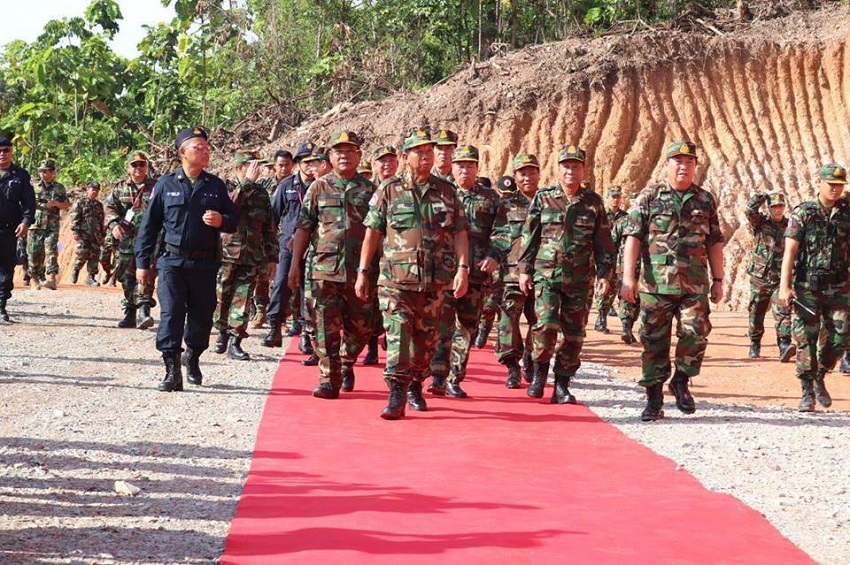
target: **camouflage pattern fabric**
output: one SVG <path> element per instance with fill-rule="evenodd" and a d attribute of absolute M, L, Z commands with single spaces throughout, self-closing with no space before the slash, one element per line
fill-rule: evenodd
<path fill-rule="evenodd" d="M 99 260 L 101 267 L 105 273 L 112 273 L 114 269 L 115 241 L 113 236 L 109 229 L 107 229 L 104 239 L 100 249 Z"/>
<path fill-rule="evenodd" d="M 537 322 L 534 306 L 534 300 L 523 294 L 517 283 L 505 283 L 499 320 L 497 358 L 501 364 L 506 364 L 511 361 L 519 361 L 526 350 L 532 351 L 531 329 Z M 528 325 L 529 330 L 524 340 L 521 332 L 520 319 L 523 314 Z"/>
<path fill-rule="evenodd" d="M 40 180 L 33 185 L 36 201 L 36 208 L 33 222 L 29 229 L 27 240 L 27 252 L 29 260 L 29 272 L 32 277 L 43 278 L 47 275 L 55 275 L 59 273 L 58 262 L 58 245 L 60 222 L 60 209 L 53 207 L 48 207 L 46 202 L 53 200 L 65 203 L 69 202 L 64 185 L 55 181 L 48 184 Z"/>
<path fill-rule="evenodd" d="M 257 274 L 257 265 L 232 262 L 222 262 L 218 272 L 216 289 L 217 297 L 217 303 L 213 317 L 215 329 L 220 332 L 225 332 L 237 337 L 249 337 L 246 331 L 251 293 Z"/>
<path fill-rule="evenodd" d="M 760 341 L 765 332 L 764 321 L 767 310 L 771 308 L 775 323 L 777 342 L 782 338 L 791 338 L 791 314 L 790 310 L 781 306 L 778 301 L 778 284 L 764 284 L 753 277 L 750 287 L 750 299 L 748 305 L 749 318 L 748 337 L 753 341 Z"/>
<path fill-rule="evenodd" d="M 270 284 L 273 279 L 272 272 L 276 263 L 268 263 L 265 268 L 261 268 L 257 275 L 253 295 L 253 299 L 255 306 L 267 306 L 269 303 Z M 277 256 L 272 260 L 277 261 Z"/>
<path fill-rule="evenodd" d="M 595 296 L 594 310 L 603 312 L 607 315 L 608 311 L 613 307 L 614 303 L 619 295 L 619 291 L 622 278 L 622 251 L 625 238 L 621 237 L 622 229 L 617 233 L 617 228 L 618 222 L 621 226 L 629 215 L 621 209 L 614 212 L 609 210 L 607 214 L 610 227 L 611 225 L 612 237 L 617 254 L 615 263 L 617 268 L 610 278 L 611 284 L 609 292 L 604 296 Z"/>
<path fill-rule="evenodd" d="M 622 287 L 624 267 L 624 251 L 626 239 L 624 232 L 629 222 L 629 218 L 628 214 L 621 210 L 612 224 L 612 239 L 617 250 L 616 273 L 617 286 L 611 285 L 616 290 L 612 294 L 615 296 L 620 296 L 622 291 Z M 637 321 L 640 313 L 640 302 L 632 303 L 622 300 L 619 302 L 618 315 L 621 322 L 625 324 L 628 322 L 633 323 Z M 640 258 L 638 258 L 636 269 L 636 278 L 640 277 Z"/>
<path fill-rule="evenodd" d="M 47 184 L 42 179 L 33 185 L 36 199 L 36 207 L 34 220 L 29 230 L 45 230 L 58 232 L 60 227 L 60 212 L 59 208 L 47 206 L 47 202 L 51 200 L 64 203 L 70 203 L 65 186 L 58 182 L 54 182 Z"/>
<path fill-rule="evenodd" d="M 764 285 L 778 285 L 780 281 L 781 264 L 784 252 L 784 236 L 788 223 L 788 218 L 783 218 L 777 222 L 773 221 L 770 217 L 760 211 L 762 205 L 768 201 L 769 195 L 765 193 L 757 193 L 749 200 L 745 214 L 753 232 L 754 238 L 754 244 L 749 265 L 747 271 L 751 278 L 756 279 Z"/>
<path fill-rule="evenodd" d="M 796 369 L 797 377 L 803 380 L 813 380 L 819 371 L 822 374 L 832 370 L 850 343 L 850 284 L 819 291 L 812 291 L 804 289 L 794 289 L 798 300 L 817 315 L 813 316 L 801 308 L 796 308 L 791 325 L 791 333 L 797 345 Z M 819 333 L 823 341 L 819 346 Z"/>
<path fill-rule="evenodd" d="M 433 353 L 439 336 L 438 331 L 439 315 L 445 293 L 441 291 L 404 290 L 385 286 L 378 286 L 379 306 L 381 310 L 387 339 L 386 364 L 384 374 L 385 381 L 397 380 L 406 385 L 413 381 L 423 382 L 429 375 Z"/>
<path fill-rule="evenodd" d="M 497 328 L 498 326 L 498 318 L 501 307 L 501 302 L 504 291 L 504 286 L 501 280 L 500 269 L 496 269 L 491 275 L 491 281 L 488 289 L 485 289 L 485 294 L 483 301 L 481 315 L 479 319 L 479 327 L 488 324 Z M 498 339 L 495 346 L 498 350 Z"/>
<path fill-rule="evenodd" d="M 534 307 L 537 321 L 530 329 L 532 337 L 532 358 L 537 363 L 548 364 L 554 355 L 555 359 L 553 370 L 555 376 L 572 377 L 581 366 L 580 355 L 586 335 L 585 329 L 592 300 L 592 288 L 589 283 L 582 288 L 570 288 L 567 292 L 562 286 L 543 283 L 535 283 Z"/>
<path fill-rule="evenodd" d="M 73 268 L 75 272 L 79 272 L 84 264 L 87 268 L 87 272 L 93 277 L 97 275 L 100 250 L 104 237 L 104 223 L 105 215 L 102 203 L 87 196 L 83 196 L 76 200 L 72 206 L 69 213 L 72 232 L 79 238 L 76 242 L 75 257 Z"/>

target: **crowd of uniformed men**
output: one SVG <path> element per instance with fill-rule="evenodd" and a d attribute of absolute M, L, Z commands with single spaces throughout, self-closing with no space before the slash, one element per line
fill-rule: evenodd
<path fill-rule="evenodd" d="M 332 400 L 355 388 L 354 362 L 365 348 L 364 364 L 377 364 L 380 335 L 386 350 L 385 380 L 390 391 L 383 419 L 403 418 L 406 408 L 428 410 L 424 393 L 466 399 L 463 385 L 471 346 L 483 347 L 495 322 L 497 326 L 495 353 L 506 371 L 505 386 L 517 390 L 525 379 L 528 397 L 541 398 L 548 381 L 552 383 L 551 404 L 576 403 L 569 387 L 579 368 L 589 312 L 596 309 L 595 330 L 608 333 L 607 316 L 620 315 L 623 343 L 635 343 L 633 327 L 640 316 L 642 384 L 647 390 L 643 421 L 663 418 L 663 385 L 666 381 L 678 409 L 690 415 L 696 408 L 687 383 L 699 373 L 711 328 L 709 303 L 723 299 L 723 240 L 714 196 L 694 183 L 699 149 L 690 141 L 675 141 L 665 149 L 664 178 L 634 195 L 629 212 L 623 209 L 621 186 L 607 186 L 604 199 L 585 182 L 585 152 L 575 144 L 563 147 L 557 155 L 558 183 L 541 188 L 539 157 L 523 152 L 513 157 L 511 170 L 494 184 L 479 175 L 479 151 L 449 130 L 412 129 L 400 147 L 382 145 L 364 159 L 363 140 L 353 131 L 335 131 L 324 145 L 303 142 L 294 154 L 279 150 L 270 161 L 257 151 L 235 152 L 235 179 L 224 181 L 208 172 L 210 149 L 207 132 L 199 127 L 182 130 L 174 141 L 182 166 L 156 180 L 149 174 L 150 160 L 141 150 L 128 155 L 126 177 L 112 187 L 101 205 L 99 183 L 92 182 L 71 207 L 65 187 L 55 180 L 56 162 L 43 160 L 34 186 L 27 171 L 12 163 L 12 141 L 0 137 L 0 320 L 6 322 L 15 264 L 22 264 L 25 282 L 32 290 L 57 289 L 59 212 L 69 208 L 76 249 L 71 282 L 86 268 L 86 284 L 98 287 L 98 265 L 104 269 L 102 283 L 118 280 L 123 289 L 121 329 L 153 327 L 155 277 L 160 307 L 156 344 L 166 365 L 160 391 L 183 391 L 183 370 L 193 386 L 204 382 L 199 362 L 215 329 L 215 352 L 241 361 L 251 358 L 241 347 L 248 327 L 269 327 L 262 346 L 281 347 L 284 326 L 320 374 L 314 397 Z M 749 358 L 760 357 L 766 311 L 772 307 L 780 362 L 796 359 L 796 374 L 802 385 L 801 412 L 832 404 L 823 379 L 847 349 L 850 336 L 850 207 L 844 195 L 846 168 L 829 162 L 819 169 L 817 193 L 786 216 L 786 197 L 779 191 L 756 192 L 745 211 L 755 238 L 748 272 L 751 278 Z M 670 352 L 674 317 L 678 339 L 671 363 Z M 841 370 L 850 372 L 846 353 Z"/>

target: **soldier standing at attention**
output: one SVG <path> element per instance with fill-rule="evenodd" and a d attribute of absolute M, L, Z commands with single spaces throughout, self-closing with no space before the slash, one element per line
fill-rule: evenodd
<path fill-rule="evenodd" d="M 11 296 L 15 266 L 17 262 L 17 240 L 26 237 L 29 227 L 34 220 L 36 201 L 29 173 L 21 167 L 12 163 L 12 143 L 7 137 L 0 137 L 0 322 L 9 322 L 10 318 L 6 309 L 7 303 Z"/>
<path fill-rule="evenodd" d="M 696 145 L 688 141 L 677 141 L 669 145 L 666 152 L 666 181 L 645 188 L 632 204 L 625 233 L 628 238 L 625 245 L 622 298 L 633 303 L 638 301 L 637 266 L 639 257 L 642 266 L 640 286 L 642 361 L 642 378 L 639 384 L 646 387 L 647 403 L 641 415 L 643 422 L 663 419 L 663 385 L 671 373 L 670 355 L 672 320 L 675 314 L 681 314 L 681 331 L 675 353 L 675 370 L 669 386 L 680 412 L 692 414 L 696 409 L 694 400 L 688 388 L 688 381 L 699 373 L 711 329 L 709 300 L 718 304 L 723 296 L 723 257 L 724 237 L 720 230 L 716 203 L 713 195 L 694 184 L 697 161 Z M 712 279 L 709 284 L 709 267 Z"/>
<path fill-rule="evenodd" d="M 534 296 L 537 322 L 532 328 L 534 367 L 533 381 L 525 393 L 530 397 L 539 399 L 543 396 L 550 360 L 554 354 L 554 389 L 550 402 L 554 404 L 577 403 L 568 386 L 581 364 L 580 356 L 583 344 L 595 278 L 597 294 L 604 295 L 609 291 L 615 256 L 615 252 L 603 199 L 590 189 L 582 187 L 585 167 L 585 152 L 573 144 L 559 151 L 560 184 L 538 191 L 531 202 L 523 230 L 518 268 L 520 289 L 527 296 Z M 564 338 L 557 349 L 559 334 Z"/>
<path fill-rule="evenodd" d="M 309 300 L 316 334 L 314 349 L 319 359 L 320 384 L 312 393 L 316 398 L 337 399 L 341 389 L 347 392 L 353 390 L 355 379 L 353 365 L 374 329 L 373 312 L 370 303 L 361 301 L 355 294 L 355 285 L 365 231 L 364 222 L 375 187 L 371 181 L 356 171 L 362 157 L 359 135 L 349 131 L 341 131 L 331 135 L 328 145 L 332 171 L 315 180 L 305 198 L 293 241 L 293 255 L 300 258 L 308 250 L 306 272 L 302 274 L 300 262 L 292 262 L 288 279 L 292 290 L 299 286 L 303 274 L 310 282 Z"/>
<path fill-rule="evenodd" d="M 478 169 L 479 155 L 476 147 L 469 145 L 461 145 L 454 151 L 452 166 L 452 172 L 458 197 L 466 215 L 468 224 L 467 233 L 470 270 L 467 289 L 463 297 L 455 298 L 452 290 L 444 291 L 440 320 L 440 337 L 431 364 L 432 381 L 427 391 L 439 396 L 448 395 L 457 398 L 465 398 L 469 395 L 460 386 L 465 377 L 471 342 L 476 331 L 483 304 L 483 300 L 491 281 L 491 273 L 497 269 L 507 245 L 500 249 L 492 238 L 495 226 L 506 223 L 505 210 L 493 189 L 482 187 L 478 182 Z"/>
<path fill-rule="evenodd" d="M 420 128 L 412 131 L 403 144 L 405 171 L 381 185 L 375 194 L 365 223 L 367 228 L 359 265 L 356 287 L 357 296 L 367 302 L 372 291 L 369 276 L 373 258 L 383 240 L 383 252 L 377 290 L 387 336 L 387 358 L 384 377 L 390 389 L 388 403 L 380 415 L 383 419 L 393 420 L 403 418 L 407 401 L 414 410 L 428 410 L 422 394 L 422 383 L 430 373 L 431 360 L 438 338 L 439 317 L 445 288 L 452 287 L 455 300 L 461 298 L 466 292 L 469 277 L 467 223 L 463 207 L 452 185 L 430 173 L 434 160 L 434 144 L 426 130 Z"/>
<path fill-rule="evenodd" d="M 187 350 L 183 362 L 187 368 L 187 379 L 190 384 L 201 385 L 203 376 L 199 366 L 199 356 L 208 348 L 216 302 L 216 277 L 220 264 L 218 257 L 220 251 L 219 238 L 221 232 L 232 233 L 237 227 L 237 213 L 223 180 L 203 170 L 209 165 L 210 151 L 207 132 L 201 127 L 181 130 L 174 141 L 182 164 L 177 170 L 160 178 L 156 184 L 135 242 L 137 278 L 142 287 L 153 284 L 152 264 L 159 234 L 163 232 L 164 249 L 157 261 L 159 276 L 158 294 L 161 308 L 161 319 L 157 330 L 156 347 L 162 354 L 166 370 L 165 378 L 158 384 L 159 391 L 183 391 L 181 363 L 182 344 L 185 340 Z"/>
<path fill-rule="evenodd" d="M 150 310 L 156 304 L 153 298 L 154 278 L 148 284 L 141 284 L 136 277 L 136 256 L 134 250 L 136 236 L 151 197 L 155 181 L 148 177 L 148 156 L 139 150 L 130 154 L 127 164 L 127 177 L 115 185 L 105 201 L 105 207 L 107 230 L 114 242 L 114 250 L 117 255 L 113 274 L 121 283 L 123 291 L 122 305 L 125 317 L 117 323 L 119 328 L 131 328 L 146 329 L 151 327 L 154 322 Z M 156 257 L 152 257 L 151 268 L 155 268 Z M 137 323 L 137 308 L 139 314 Z"/>
<path fill-rule="evenodd" d="M 214 316 L 214 327 L 219 332 L 214 351 L 220 354 L 227 351 L 227 357 L 236 360 L 249 360 L 250 356 L 241 347 L 241 341 L 247 334 L 248 314 L 252 294 L 259 272 L 278 259 L 277 229 L 273 218 L 268 190 L 257 182 L 263 162 L 258 155 L 248 151 L 237 151 L 235 155 L 237 180 L 233 184 L 233 189 L 230 193 L 237 214 L 237 226 L 234 232 L 221 235 L 221 266 L 218 273 L 216 290 L 217 306 Z"/>
<path fill-rule="evenodd" d="M 832 370 L 847 347 L 850 340 L 850 214 L 850 203 L 842 196 L 847 180 L 847 169 L 832 163 L 825 163 L 819 171 L 820 183 L 818 198 L 800 204 L 792 212 L 785 234 L 785 245 L 779 291 L 779 302 L 788 309 L 793 298 L 800 303 L 792 322 L 792 333 L 797 344 L 796 370 L 802 389 L 799 412 L 814 412 L 816 399 L 823 407 L 831 407 L 832 401 L 824 381 L 826 373 Z M 819 333 L 823 327 L 825 331 L 825 343 L 819 348 Z"/>
<path fill-rule="evenodd" d="M 602 296 L 597 294 L 595 297 L 595 307 L 598 313 L 597 319 L 595 323 L 595 330 L 604 333 L 609 333 L 607 326 L 607 318 L 619 293 L 620 283 L 617 270 L 612 274 L 611 283 L 611 287 L 606 295 Z M 627 216 L 627 214 L 622 208 L 622 189 L 618 186 L 610 186 L 607 191 L 607 198 L 606 200 L 608 223 L 612 230 L 612 240 L 614 227 L 618 220 Z"/>
<path fill-rule="evenodd" d="M 34 221 L 28 232 L 27 251 L 29 258 L 29 273 L 31 277 L 31 289 L 38 290 L 42 287 L 56 291 L 58 271 L 58 245 L 60 222 L 60 211 L 69 209 L 70 204 L 64 185 L 55 181 L 55 163 L 53 159 L 46 159 L 39 166 L 40 179 L 34 188 L 36 200 L 36 209 Z"/>
<path fill-rule="evenodd" d="M 75 285 L 83 265 L 87 267 L 88 276 L 87 285 L 92 286 L 99 286 L 96 277 L 98 269 L 98 259 L 101 245 L 104 238 L 104 220 L 105 216 L 103 204 L 98 200 L 100 185 L 96 182 L 89 182 L 87 189 L 87 194 L 76 200 L 70 211 L 71 229 L 76 242 L 75 257 L 71 280 Z"/>
<path fill-rule="evenodd" d="M 452 174 L 452 158 L 458 143 L 458 135 L 454 132 L 450 130 L 442 130 L 433 138 L 435 155 L 434 164 L 431 174 L 449 182 L 453 184 L 454 180 Z"/>
<path fill-rule="evenodd" d="M 760 358 L 761 342 L 764 331 L 764 319 L 768 308 L 772 303 L 779 351 L 780 362 L 788 362 L 796 354 L 796 348 L 791 342 L 791 314 L 789 309 L 780 305 L 778 301 L 779 280 L 785 242 L 785 233 L 788 223 L 785 213 L 786 206 L 784 194 L 776 192 L 768 193 L 762 192 L 752 196 L 748 203 L 746 215 L 754 234 L 754 246 L 747 272 L 750 276 L 749 329 L 748 333 L 751 343 L 748 356 L 752 359 Z M 769 215 L 762 213 L 761 208 L 764 203 L 768 204 Z"/>

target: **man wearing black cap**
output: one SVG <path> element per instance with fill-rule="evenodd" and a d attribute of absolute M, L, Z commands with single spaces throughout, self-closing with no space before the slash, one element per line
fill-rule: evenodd
<path fill-rule="evenodd" d="M 187 369 L 187 379 L 192 384 L 201 385 L 202 376 L 199 366 L 199 357 L 208 347 L 216 301 L 216 275 L 219 268 L 219 232 L 233 233 L 237 225 L 236 211 L 223 180 L 203 170 L 209 165 L 210 151 L 207 132 L 202 128 L 196 127 L 178 132 L 175 143 L 181 162 L 181 168 L 158 179 L 140 227 L 135 246 L 138 282 L 143 286 L 154 281 L 151 267 L 159 233 L 163 232 L 163 253 L 157 260 L 160 281 L 158 289 L 161 311 L 161 320 L 157 332 L 156 347 L 162 354 L 167 374 L 159 386 L 160 391 L 178 391 L 183 389 L 181 366 L 182 343 L 185 337 L 187 351 L 183 361 Z"/>
<path fill-rule="evenodd" d="M 27 251 L 29 258 L 29 272 L 31 276 L 31 289 L 38 290 L 42 287 L 53 290 L 57 289 L 58 261 L 58 245 L 60 221 L 60 211 L 69 209 L 70 205 L 65 186 L 55 180 L 55 160 L 46 158 L 39 166 L 40 179 L 34 187 L 36 198 L 36 209 L 34 221 L 28 232 Z"/>
<path fill-rule="evenodd" d="M 12 163 L 12 143 L 7 137 L 0 137 L 0 322 L 10 322 L 6 308 L 7 302 L 11 295 L 14 271 L 17 257 L 16 250 L 17 238 L 25 238 L 30 225 L 33 223 L 35 211 L 35 197 L 29 173 L 22 168 Z"/>
<path fill-rule="evenodd" d="M 291 246 L 291 241 L 306 192 L 313 180 L 312 174 L 303 159 L 311 155 L 315 147 L 313 141 L 300 144 L 293 159 L 298 170 L 292 175 L 283 179 L 276 189 L 272 198 L 272 208 L 275 224 L 279 226 L 279 261 L 272 288 L 267 312 L 269 331 L 262 341 L 262 345 L 268 347 L 282 347 L 281 325 L 290 315 L 290 300 L 293 294 L 287 284 L 287 278 L 293 258 Z M 291 329 L 290 337 L 297 335 L 301 330 L 301 322 Z M 302 346 L 311 344 L 303 342 L 308 339 L 305 333 L 302 337 Z M 302 352 L 312 354 L 312 347 L 308 350 L 302 347 Z"/>

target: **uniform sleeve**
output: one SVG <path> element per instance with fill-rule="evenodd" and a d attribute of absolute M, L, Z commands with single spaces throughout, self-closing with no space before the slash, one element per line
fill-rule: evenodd
<path fill-rule="evenodd" d="M 230 196 L 224 183 L 221 183 L 219 188 L 220 192 L 221 209 L 222 223 L 219 229 L 221 232 L 232 233 L 236 231 L 239 219 L 237 210 Z M 155 186 L 154 191 L 155 195 L 157 191 Z"/>
<path fill-rule="evenodd" d="M 324 178 L 312 183 L 305 194 L 303 203 L 297 220 L 295 225 L 295 229 L 303 229 L 312 233 L 318 224 L 318 203 L 317 194 L 324 185 Z"/>
<path fill-rule="evenodd" d="M 529 206 L 528 214 L 521 231 L 518 264 L 518 272 L 521 274 L 533 275 L 536 256 L 540 245 L 541 229 L 540 219 L 541 213 L 541 209 L 538 192 L 533 198 Z"/>
<path fill-rule="evenodd" d="M 608 278 L 613 269 L 615 262 L 617 249 L 614 244 L 611 235 L 611 227 L 603 203 L 599 202 L 597 208 L 597 216 L 593 242 L 594 250 L 594 257 L 596 264 L 597 274 L 597 278 Z"/>
<path fill-rule="evenodd" d="M 805 208 L 801 205 L 799 205 L 791 212 L 785 233 L 785 237 L 802 243 L 805 239 L 806 225 L 805 221 L 806 217 Z"/>
<path fill-rule="evenodd" d="M 507 207 L 504 201 L 499 199 L 495 220 L 491 234 L 491 250 L 488 256 L 492 257 L 501 263 L 504 261 L 510 249 L 511 241 L 508 221 L 507 220 Z"/>
<path fill-rule="evenodd" d="M 31 182 L 31 177 L 25 170 L 21 170 L 21 175 L 22 187 L 20 201 L 22 212 L 22 223 L 28 226 L 34 222 L 36 203 L 34 189 Z"/>
<path fill-rule="evenodd" d="M 278 262 L 279 254 L 279 239 L 277 236 L 277 224 L 274 220 L 274 216 L 272 212 L 270 201 L 267 196 L 264 200 L 267 204 L 269 208 L 268 213 L 268 218 L 263 227 L 264 252 L 266 260 L 274 263 Z"/>
<path fill-rule="evenodd" d="M 151 199 L 145 211 L 134 245 L 137 269 L 150 269 L 158 238 L 163 225 L 163 216 L 164 208 L 162 195 L 164 191 L 162 185 L 162 179 L 156 183 Z M 229 198 L 225 199 L 230 202 Z"/>
<path fill-rule="evenodd" d="M 707 240 L 707 246 L 710 247 L 718 243 L 725 243 L 725 238 L 720 228 L 719 217 L 716 200 L 715 200 L 714 196 L 708 193 L 710 200 L 709 228 L 709 232 Z"/>
<path fill-rule="evenodd" d="M 760 212 L 762 204 L 768 200 L 768 195 L 765 193 L 756 193 L 749 200 L 745 211 L 745 215 L 754 233 L 759 231 L 768 219 L 765 215 Z"/>
<path fill-rule="evenodd" d="M 55 200 L 61 203 L 70 203 L 67 193 L 66 188 L 61 183 L 57 183 L 55 193 Z"/>
<path fill-rule="evenodd" d="M 386 233 L 387 203 L 386 198 L 386 183 L 382 183 L 374 193 L 370 202 L 370 209 L 364 220 L 364 225 L 369 228 L 383 235 L 387 234 Z"/>
<path fill-rule="evenodd" d="M 458 233 L 469 229 L 469 221 L 464 207 L 456 191 L 453 191 L 454 199 L 454 206 L 456 211 L 454 229 L 454 233 Z"/>
<path fill-rule="evenodd" d="M 652 191 L 648 189 L 642 192 L 633 202 L 628 214 L 625 225 L 623 228 L 623 236 L 633 236 L 640 240 L 644 240 L 646 236 L 647 232 L 649 217 L 649 203 L 652 196 Z"/>
<path fill-rule="evenodd" d="M 124 212 L 124 208 L 120 200 L 118 193 L 118 187 L 113 187 L 105 201 L 105 221 L 107 228 L 119 222 L 123 218 Z"/>
<path fill-rule="evenodd" d="M 78 231 L 82 229 L 81 222 L 81 205 L 82 199 L 78 198 L 72 205 L 69 211 L 70 227 L 72 231 Z"/>

